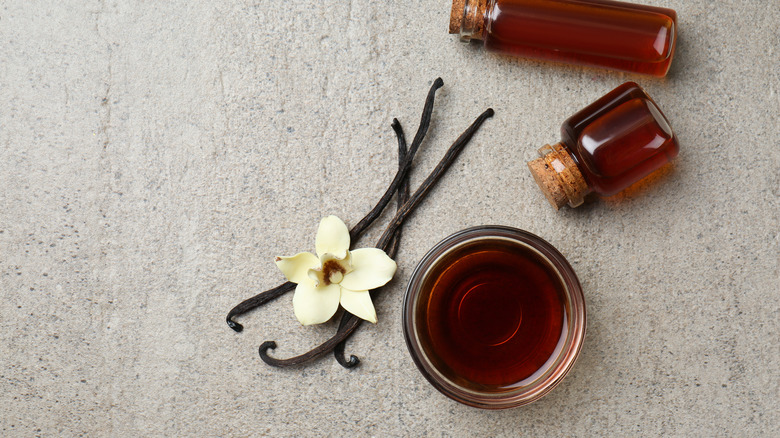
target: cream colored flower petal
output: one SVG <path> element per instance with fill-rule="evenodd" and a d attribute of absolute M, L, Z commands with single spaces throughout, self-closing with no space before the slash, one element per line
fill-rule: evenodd
<path fill-rule="evenodd" d="M 367 290 L 359 291 L 350 290 L 342 287 L 340 300 L 341 304 L 346 310 L 354 315 L 372 323 L 376 323 L 377 321 L 376 313 L 369 293 Z"/>
<path fill-rule="evenodd" d="M 322 219 L 319 226 L 315 241 L 316 252 L 318 257 L 322 257 L 324 254 L 329 253 L 340 259 L 345 257 L 350 245 L 350 241 L 349 230 L 342 220 L 335 216 L 329 216 Z"/>
<path fill-rule="evenodd" d="M 321 268 L 313 268 L 309 269 L 307 274 L 310 279 L 314 282 L 315 288 L 323 283 L 324 286 L 325 282 L 324 274 Z"/>
<path fill-rule="evenodd" d="M 289 281 L 300 284 L 300 283 L 308 278 L 308 272 L 309 270 L 320 266 L 320 260 L 313 254 L 306 252 L 302 252 L 290 257 L 276 257 L 276 264 Z"/>
<path fill-rule="evenodd" d="M 374 289 L 383 285 L 390 281 L 395 273 L 397 268 L 396 263 L 382 250 L 375 248 L 362 248 L 350 252 L 352 257 L 352 271 L 345 275 L 340 284 L 344 288 L 352 290 L 367 290 Z"/>
<path fill-rule="evenodd" d="M 315 287 L 312 281 L 307 280 L 301 283 L 296 287 L 293 299 L 294 313 L 301 324 L 306 325 L 319 324 L 328 321 L 335 313 L 338 308 L 340 299 L 340 285 L 332 285 L 321 287 Z"/>

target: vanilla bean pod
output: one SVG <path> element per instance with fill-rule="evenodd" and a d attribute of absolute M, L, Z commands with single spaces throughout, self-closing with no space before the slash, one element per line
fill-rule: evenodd
<path fill-rule="evenodd" d="M 441 78 L 437 78 L 433 83 L 427 95 L 417 132 L 410 148 L 402 165 L 399 164 L 399 168 L 394 178 L 386 191 L 371 211 L 356 225 L 350 231 L 350 239 L 354 243 L 379 216 L 389 203 L 393 195 L 397 192 L 399 187 L 410 171 L 414 157 L 425 136 L 430 125 L 435 97 L 435 92 L 444 85 Z M 273 300 L 295 288 L 295 284 L 289 281 L 243 301 L 230 310 L 226 318 L 227 325 L 236 332 L 242 332 L 243 326 L 234 320 L 235 317 L 242 315 Z M 393 126 L 400 126 L 398 120 L 394 119 Z"/>
<path fill-rule="evenodd" d="M 458 139 L 454 142 L 440 162 L 407 202 L 400 208 L 377 243 L 376 247 L 385 250 L 389 247 L 392 239 L 396 232 L 429 191 L 443 175 L 486 119 L 493 116 L 494 112 L 490 107 L 480 115 Z M 335 335 L 319 346 L 301 355 L 287 359 L 277 359 L 268 355 L 268 349 L 276 349 L 276 343 L 272 341 L 265 341 L 259 348 L 259 355 L 264 362 L 273 366 L 284 367 L 302 364 L 320 357 L 332 350 L 340 343 L 347 339 L 361 323 L 361 319 L 350 314 L 343 320 Z M 382 288 L 378 288 L 371 291 L 372 301 Z"/>
<path fill-rule="evenodd" d="M 360 363 L 360 359 L 356 355 L 351 355 L 348 361 L 345 355 L 345 346 L 348 339 L 346 338 L 338 343 L 333 350 L 335 358 L 339 364 L 346 368 L 351 368 L 356 366 Z M 403 129 L 397 119 L 394 119 L 392 126 L 397 138 L 398 144 L 398 151 L 399 167 L 403 164 L 407 154 L 407 145 Z M 400 210 L 408 200 L 410 195 L 409 179 L 408 175 L 402 181 L 398 189 L 398 195 L 396 199 L 397 205 L 396 211 Z M 398 228 L 394 235 L 392 242 L 387 252 L 389 257 L 394 258 L 397 253 L 400 243 L 402 232 L 402 228 Z M 345 326 L 349 319 L 350 313 L 344 311 L 339 326 L 339 331 Z"/>
<path fill-rule="evenodd" d="M 387 205 L 394 194 L 407 176 L 411 168 L 413 160 L 428 130 L 431 121 L 436 91 L 443 86 L 443 79 L 437 78 L 433 83 L 427 95 L 417 132 L 405 158 L 402 163 L 399 156 L 399 169 L 389 187 L 372 211 L 367 214 L 350 232 L 351 241 L 356 241 L 359 236 L 376 220 Z M 394 118 L 392 126 L 397 136 L 396 126 L 400 127 L 400 122 Z"/>
<path fill-rule="evenodd" d="M 467 128 L 448 150 L 445 155 L 428 177 L 421 185 L 410 199 L 396 214 L 377 243 L 376 247 L 381 249 L 386 250 L 394 233 L 402 224 L 411 212 L 416 207 L 454 161 L 476 132 L 485 120 L 493 116 L 495 111 L 491 108 L 488 108 Z"/>
<path fill-rule="evenodd" d="M 399 167 L 408 154 L 408 149 L 403 129 L 397 119 L 394 118 L 392 126 L 397 138 L 398 144 Z M 408 201 L 410 195 L 409 176 L 408 173 L 405 178 L 403 178 L 398 188 L 396 200 L 396 212 L 401 209 L 404 204 Z M 394 258 L 399 248 L 402 231 L 400 227 L 395 234 L 387 253 L 392 258 Z"/>

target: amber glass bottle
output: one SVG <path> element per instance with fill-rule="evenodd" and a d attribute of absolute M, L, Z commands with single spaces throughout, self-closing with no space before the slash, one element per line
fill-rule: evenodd
<path fill-rule="evenodd" d="M 604 197 L 616 194 L 670 161 L 678 154 L 679 148 L 677 140 L 667 120 L 653 100 L 634 82 L 626 82 L 564 121 L 561 130 L 562 141 L 552 146 L 546 145 L 539 150 L 541 157 L 528 163 L 533 176 L 552 205 L 557 209 L 566 204 L 575 207 L 583 203 L 584 196 L 592 191 Z"/>
<path fill-rule="evenodd" d="M 481 40 L 488 50 L 506 54 L 576 64 L 602 67 L 662 77 L 666 75 L 673 57 L 676 40 L 676 12 L 670 9 L 606 0 L 453 0 L 449 32 L 458 33 L 463 41 Z"/>

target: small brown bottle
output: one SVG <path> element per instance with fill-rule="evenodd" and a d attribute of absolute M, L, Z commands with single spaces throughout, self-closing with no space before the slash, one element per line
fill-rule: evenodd
<path fill-rule="evenodd" d="M 670 9 L 606 0 L 453 0 L 449 32 L 460 35 L 462 41 L 481 40 L 487 50 L 512 55 L 582 65 L 602 67 L 662 77 L 667 73 L 673 57 L 677 31 L 676 12 Z"/>
<path fill-rule="evenodd" d="M 581 205 L 586 194 L 593 192 L 601 196 L 610 196 L 620 192 L 672 160 L 679 152 L 678 141 L 663 113 L 643 89 L 633 82 L 626 82 L 564 121 L 561 129 L 562 141 L 552 146 L 547 145 L 538 150 L 541 157 L 528 163 L 531 173 L 549 201 L 556 210 L 566 204 L 573 208 Z"/>

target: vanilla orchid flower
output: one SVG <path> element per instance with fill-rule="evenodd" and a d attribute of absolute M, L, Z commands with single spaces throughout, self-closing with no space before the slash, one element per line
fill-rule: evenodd
<path fill-rule="evenodd" d="M 321 219 L 315 241 L 316 255 L 306 252 L 299 253 L 290 257 L 276 257 L 276 264 L 289 281 L 297 284 L 293 299 L 294 314 L 303 325 L 319 324 L 328 321 L 337 311 L 339 304 L 346 310 L 356 316 L 373 323 L 377 322 L 376 313 L 368 291 L 384 285 L 392 278 L 397 268 L 396 263 L 383 251 L 377 248 L 364 248 L 350 251 L 350 236 L 346 224 L 335 216 L 329 216 Z"/>

